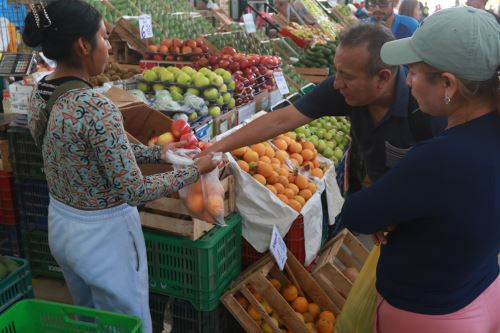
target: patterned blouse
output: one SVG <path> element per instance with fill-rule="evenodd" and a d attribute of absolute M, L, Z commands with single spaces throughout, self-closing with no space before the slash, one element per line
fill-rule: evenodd
<path fill-rule="evenodd" d="M 199 173 L 196 167 L 192 166 L 175 171 L 148 176 L 143 176 L 137 163 L 160 163 L 161 146 L 151 147 L 129 143 L 123 124 L 122 115 L 115 105 L 105 96 L 91 89 L 74 89 L 62 95 L 52 109 L 42 147 L 42 151 L 46 177 L 51 195 L 70 206 L 81 209 L 103 209 L 125 202 L 134 206 L 159 198 L 197 181 Z M 44 109 L 50 95 L 56 87 L 70 78 L 42 81 L 33 93 L 28 118 L 29 126 L 32 131 L 40 111 Z"/>

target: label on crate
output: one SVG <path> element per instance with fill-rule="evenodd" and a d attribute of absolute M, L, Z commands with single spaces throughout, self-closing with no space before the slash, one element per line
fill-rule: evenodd
<path fill-rule="evenodd" d="M 285 95 L 289 93 L 289 89 L 287 83 L 283 74 L 283 72 L 276 71 L 278 72 L 273 72 L 273 75 L 275 79 L 277 86 L 282 95 Z"/>
<path fill-rule="evenodd" d="M 254 33 L 256 32 L 256 28 L 253 15 L 252 13 L 248 13 L 243 15 L 243 20 L 246 32 L 249 33 Z"/>
<path fill-rule="evenodd" d="M 285 243 L 276 225 L 274 225 L 273 228 L 271 241 L 270 246 L 270 252 L 274 257 L 277 263 L 280 270 L 283 270 L 287 259 L 287 248 Z"/>
<path fill-rule="evenodd" d="M 141 39 L 151 38 L 154 36 L 153 33 L 152 23 L 151 16 L 149 15 L 142 15 L 138 17 L 139 27 L 139 28 Z"/>

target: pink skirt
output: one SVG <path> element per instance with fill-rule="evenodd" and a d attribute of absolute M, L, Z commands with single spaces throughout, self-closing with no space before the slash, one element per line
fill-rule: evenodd
<path fill-rule="evenodd" d="M 471 303 L 463 308 L 453 313 L 442 315 L 429 315 L 410 312 L 393 307 L 385 300 L 380 295 L 377 304 L 374 328 L 374 333 L 500 333 L 500 275 L 486 290 Z"/>

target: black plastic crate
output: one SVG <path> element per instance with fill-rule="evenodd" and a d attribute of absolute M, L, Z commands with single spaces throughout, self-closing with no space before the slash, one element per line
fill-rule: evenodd
<path fill-rule="evenodd" d="M 244 332 L 240 325 L 232 316 L 221 302 L 214 311 L 197 311 L 189 302 L 178 299 L 173 299 L 171 307 L 173 322 L 172 332 L 185 333 L 242 333 Z M 153 333 L 162 333 L 164 320 L 165 310 L 170 296 L 161 295 L 150 293 L 149 298 L 150 309 L 153 325 Z"/>
<path fill-rule="evenodd" d="M 25 254 L 31 265 L 32 276 L 44 276 L 58 278 L 63 278 L 61 269 L 51 254 L 48 242 L 48 231 L 39 230 L 29 231 L 23 230 L 23 241 Z"/>
<path fill-rule="evenodd" d="M 23 127 L 12 127 L 7 131 L 8 135 L 10 154 L 14 176 L 18 179 L 38 179 L 45 180 L 43 157 L 40 149 L 36 146 L 33 138 L 29 130 Z"/>
<path fill-rule="evenodd" d="M 5 255 L 19 257 L 23 257 L 24 253 L 22 243 L 21 230 L 19 225 L 10 225 L 0 224 L 0 255 Z"/>
<path fill-rule="evenodd" d="M 48 226 L 48 216 L 49 194 L 47 182 L 43 180 L 30 180 L 27 179 L 23 180 L 16 180 L 16 189 L 17 205 L 21 219 L 21 223 L 23 230 L 47 230 Z"/>

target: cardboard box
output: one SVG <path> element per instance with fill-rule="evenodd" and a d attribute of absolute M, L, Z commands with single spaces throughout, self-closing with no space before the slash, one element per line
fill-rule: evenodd
<path fill-rule="evenodd" d="M 246 119 L 251 117 L 252 116 L 256 113 L 256 103 L 257 102 L 253 101 L 251 102 L 246 104 L 238 107 L 238 124 L 239 124 L 243 123 Z"/>
<path fill-rule="evenodd" d="M 233 109 L 223 114 L 218 117 L 213 118 L 213 137 L 214 137 L 228 131 L 229 130 L 238 125 L 238 112 L 236 108 Z"/>

